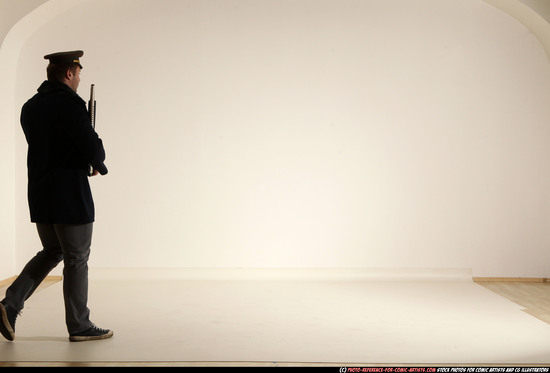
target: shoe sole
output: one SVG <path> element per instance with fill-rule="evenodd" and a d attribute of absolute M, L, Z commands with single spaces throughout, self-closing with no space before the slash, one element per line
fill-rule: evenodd
<path fill-rule="evenodd" d="M 15 334 L 8 320 L 7 313 L 7 312 L 3 304 L 0 303 L 0 314 L 1 318 L 0 331 L 1 333 L 7 340 L 12 341 L 15 339 Z"/>
<path fill-rule="evenodd" d="M 94 336 L 70 336 L 69 339 L 72 342 L 82 342 L 87 341 L 98 340 L 107 339 L 113 336 L 113 331 L 109 331 L 108 333 L 102 335 Z"/>

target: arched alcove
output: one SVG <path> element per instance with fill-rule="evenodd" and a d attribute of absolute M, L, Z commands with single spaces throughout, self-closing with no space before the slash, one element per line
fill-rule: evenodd
<path fill-rule="evenodd" d="M 98 207 L 93 265 L 141 267 L 469 267 L 478 275 L 516 276 L 521 275 L 545 276 L 549 266 L 532 258 L 546 258 L 549 172 L 545 162 L 548 112 L 544 103 L 550 94 L 549 77 L 545 51 L 529 30 L 480 0 L 399 2 L 390 6 L 386 1 L 299 1 L 162 1 L 87 1 L 50 1 L 21 23 L 0 56 L 6 77 L 7 90 L 1 89 L 9 109 L 1 117 L 17 126 L 18 108 L 43 79 L 45 63 L 40 56 L 55 50 L 85 49 L 81 94 L 85 98 L 90 82 L 98 89 L 98 131 L 105 141 L 111 173 L 104 179 L 92 180 Z M 33 228 L 28 224 L 24 191 L 24 138 L 11 131 L 16 143 L 8 141 L 5 151 L 17 154 L 7 171 L 16 174 L 16 202 L 12 207 L 22 259 L 36 250 Z"/>

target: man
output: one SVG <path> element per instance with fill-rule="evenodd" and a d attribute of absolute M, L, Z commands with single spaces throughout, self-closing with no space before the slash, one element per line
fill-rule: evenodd
<path fill-rule="evenodd" d="M 31 221 L 36 224 L 43 249 L 32 258 L 6 292 L 5 298 L 0 302 L 0 333 L 11 342 L 15 337 L 15 321 L 26 301 L 51 270 L 63 260 L 63 290 L 66 322 L 70 341 L 85 341 L 109 338 L 113 335 L 112 331 L 96 327 L 90 320 L 87 304 L 88 290 L 88 264 L 92 235 L 92 228 L 95 217 L 94 205 L 88 177 L 108 174 L 104 163 L 105 153 L 102 141 L 93 128 L 85 103 L 76 92 L 80 81 L 82 51 L 53 53 L 44 57 L 49 61 L 47 69 L 47 79 L 38 89 L 38 93 L 23 105 L 21 116 L 21 123 L 28 145 L 27 163 L 28 171 L 28 199 Z"/>

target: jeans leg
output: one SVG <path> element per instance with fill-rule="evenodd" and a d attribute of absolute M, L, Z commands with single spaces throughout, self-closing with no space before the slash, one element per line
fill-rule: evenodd
<path fill-rule="evenodd" d="M 56 224 L 55 229 L 62 248 L 64 261 L 63 280 L 63 288 L 65 308 L 66 322 L 69 333 L 76 333 L 81 332 L 89 328 L 93 325 L 89 319 L 90 312 L 87 306 L 88 294 L 88 262 L 91 244 L 93 228 L 93 223 L 79 225 L 65 224 Z"/>
<path fill-rule="evenodd" d="M 37 226 L 38 233 L 44 248 L 39 252 L 27 263 L 20 274 L 6 291 L 6 296 L 5 300 L 7 304 L 19 312 L 24 308 L 24 303 L 32 294 L 52 269 L 56 267 L 63 258 L 62 249 L 53 225 L 51 224 L 42 224 L 38 223 Z"/>

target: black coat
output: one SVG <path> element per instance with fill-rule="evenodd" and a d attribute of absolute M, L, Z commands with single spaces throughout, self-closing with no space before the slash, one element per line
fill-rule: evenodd
<path fill-rule="evenodd" d="M 95 218 L 94 204 L 88 178 L 88 170 L 90 164 L 102 174 L 106 174 L 107 170 L 104 165 L 105 153 L 102 141 L 94 130 L 84 101 L 68 86 L 59 82 L 45 81 L 38 89 L 38 93 L 23 105 L 21 116 L 21 123 L 28 145 L 27 165 L 28 169 L 28 198 L 31 220 L 38 223 L 77 224 L 92 223 Z"/>

